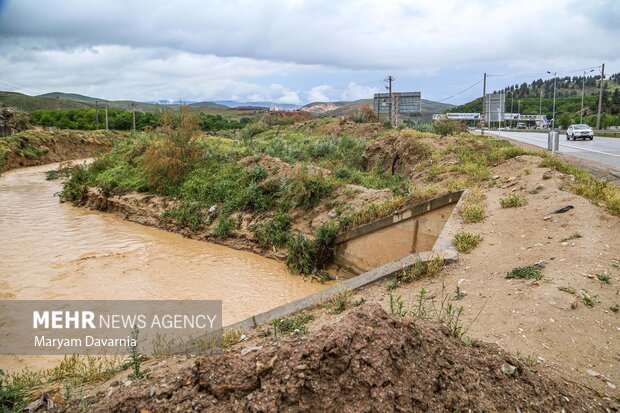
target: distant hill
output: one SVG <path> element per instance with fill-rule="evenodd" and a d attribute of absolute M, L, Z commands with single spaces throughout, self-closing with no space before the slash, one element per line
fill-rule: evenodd
<path fill-rule="evenodd" d="M 83 103 L 65 99 L 35 96 L 31 96 L 15 92 L 6 92 L 0 91 L 0 105 L 4 105 L 17 108 L 18 110 L 30 112 L 31 111 L 45 109 L 49 110 L 66 109 L 76 109 L 87 108 L 90 106 Z"/>
<path fill-rule="evenodd" d="M 288 110 L 294 110 L 300 108 L 300 105 L 282 103 L 267 101 L 259 101 L 243 102 L 231 100 L 219 100 L 214 102 L 231 108 L 244 107 L 261 108 L 265 108 L 269 109 L 270 107 L 275 106 Z"/>
<path fill-rule="evenodd" d="M 333 116 L 335 117 L 342 116 L 356 112 L 365 106 L 373 107 L 373 99 L 362 99 L 350 102 L 316 102 L 308 104 L 300 108 L 300 110 L 323 116 Z M 432 118 L 432 114 L 442 113 L 454 106 L 454 105 L 422 99 L 422 111 L 421 115 L 423 120 L 428 120 Z"/>
<path fill-rule="evenodd" d="M 209 101 L 202 101 L 204 102 L 199 102 L 191 103 L 189 106 L 192 108 L 219 108 L 224 109 L 229 108 L 228 106 Z"/>

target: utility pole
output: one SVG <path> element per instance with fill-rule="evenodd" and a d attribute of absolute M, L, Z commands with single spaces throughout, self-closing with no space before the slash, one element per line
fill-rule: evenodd
<path fill-rule="evenodd" d="M 554 78 L 554 84 L 553 101 L 553 105 L 552 124 L 552 130 L 554 129 L 555 125 L 555 119 L 556 99 L 557 79 L 557 72 L 552 73 L 549 71 L 546 73 L 553 74 Z"/>
<path fill-rule="evenodd" d="M 580 124 L 584 123 L 583 122 L 583 113 L 584 107 L 583 109 L 584 104 L 585 86 L 585 80 L 586 74 L 594 71 L 594 69 L 589 70 L 591 71 L 584 71 L 584 73 L 582 81 L 582 90 L 581 103 L 580 120 Z"/>
<path fill-rule="evenodd" d="M 105 109 L 105 122 L 106 130 L 109 130 L 108 123 L 108 105 L 106 102 Z"/>
<path fill-rule="evenodd" d="M 510 114 L 511 112 L 510 126 L 512 129 L 513 125 L 513 115 L 512 117 L 513 111 L 514 95 L 514 91 L 511 91 L 511 109 Z M 520 112 L 521 111 L 517 112 L 520 113 Z"/>
<path fill-rule="evenodd" d="M 135 111 L 135 102 L 133 102 L 128 106 L 130 106 L 132 110 L 133 126 L 133 132 L 137 131 L 136 130 L 136 126 Z"/>
<path fill-rule="evenodd" d="M 99 125 L 98 110 L 98 101 L 95 102 L 96 114 L 96 127 L 97 131 L 99 129 Z"/>
<path fill-rule="evenodd" d="M 482 109 L 483 121 L 481 127 L 481 134 L 484 135 L 484 128 L 486 121 L 486 110 L 484 102 L 486 97 L 486 86 L 487 74 L 485 71 L 484 75 L 483 86 L 483 97 L 482 104 L 483 108 Z"/>
<path fill-rule="evenodd" d="M 390 75 L 388 77 L 383 80 L 389 84 L 385 86 L 388 91 L 389 112 L 389 118 L 391 123 L 392 123 L 393 117 L 393 112 L 392 91 L 392 83 L 395 79 Z"/>
<path fill-rule="evenodd" d="M 596 130 L 600 130 L 600 125 L 602 106 L 603 85 L 605 76 L 604 74 L 605 64 L 603 63 L 601 67 L 601 71 L 600 90 L 599 94 L 598 111 L 596 126 Z"/>

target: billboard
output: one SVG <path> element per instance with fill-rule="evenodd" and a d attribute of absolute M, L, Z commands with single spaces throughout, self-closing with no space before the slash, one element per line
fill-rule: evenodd
<path fill-rule="evenodd" d="M 392 102 L 390 102 L 390 97 L 389 93 L 378 93 L 374 95 L 373 104 L 374 111 L 379 114 L 389 115 L 391 106 L 393 103 L 395 114 L 406 116 L 419 116 L 421 113 L 421 92 L 396 92 L 392 94 Z"/>
<path fill-rule="evenodd" d="M 492 94 L 486 94 L 484 99 L 483 106 L 483 111 L 485 114 L 485 122 L 496 122 L 504 120 L 505 104 L 505 94 L 499 93 L 494 93 Z"/>

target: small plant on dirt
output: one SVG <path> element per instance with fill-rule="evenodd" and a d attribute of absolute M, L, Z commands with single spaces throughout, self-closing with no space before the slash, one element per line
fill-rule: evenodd
<path fill-rule="evenodd" d="M 591 294 L 586 290 L 585 289 L 581 289 L 578 293 L 581 298 L 581 300 L 586 307 L 593 308 L 598 302 L 595 296 Z"/>
<path fill-rule="evenodd" d="M 231 329 L 224 332 L 221 337 L 221 343 L 222 347 L 227 348 L 239 342 L 240 339 L 242 334 L 240 330 L 236 329 Z"/>
<path fill-rule="evenodd" d="M 215 229 L 213 233 L 217 238 L 221 239 L 225 239 L 233 236 L 236 225 L 235 220 L 229 217 L 220 216 L 217 221 Z"/>
<path fill-rule="evenodd" d="M 523 195 L 519 194 L 512 193 L 500 199 L 500 204 L 502 208 L 512 208 L 521 207 L 527 205 L 527 199 Z"/>
<path fill-rule="evenodd" d="M 616 269 L 619 270 L 620 270 L 620 265 L 616 263 L 613 262 L 611 263 L 610 264 L 611 267 Z"/>
<path fill-rule="evenodd" d="M 618 304 L 614 304 L 616 305 L 610 307 L 610 310 L 615 313 L 618 313 L 620 310 L 620 306 Z"/>
<path fill-rule="evenodd" d="M 132 368 L 132 373 L 131 377 L 137 380 L 147 377 L 149 373 L 141 370 L 141 365 L 143 360 L 143 356 L 138 352 L 139 329 L 135 326 L 131 334 L 131 344 L 129 347 L 129 355 L 128 366 Z"/>
<path fill-rule="evenodd" d="M 557 288 L 559 289 L 557 290 L 564 292 L 574 295 L 576 294 L 576 290 L 574 287 L 568 286 L 561 286 Z"/>
<path fill-rule="evenodd" d="M 278 336 L 295 334 L 296 335 L 300 335 L 307 334 L 308 330 L 306 324 L 314 320 L 314 316 L 311 314 L 302 314 L 273 320 L 271 323 L 273 327 L 275 337 L 278 338 Z"/>
<path fill-rule="evenodd" d="M 442 257 L 438 255 L 434 255 L 430 260 L 423 260 L 418 258 L 412 266 L 405 268 L 397 274 L 396 279 L 399 284 L 404 284 L 427 277 L 430 278 L 437 276 L 443 267 L 444 261 Z"/>
<path fill-rule="evenodd" d="M 600 272 L 596 274 L 597 279 L 602 282 L 606 284 L 610 284 L 610 279 L 609 275 L 605 272 Z"/>
<path fill-rule="evenodd" d="M 455 235 L 452 243 L 459 252 L 468 253 L 476 247 L 482 240 L 482 235 L 468 232 L 460 230 Z"/>
<path fill-rule="evenodd" d="M 313 243 L 314 257 L 314 261 L 315 267 L 319 270 L 323 269 L 333 259 L 335 248 L 335 242 L 336 236 L 339 230 L 339 225 L 335 222 L 327 222 L 320 226 L 315 232 L 315 238 Z"/>
<path fill-rule="evenodd" d="M 366 299 L 364 297 L 360 297 L 359 299 L 352 303 L 354 307 L 358 307 L 360 306 L 366 302 Z"/>
<path fill-rule="evenodd" d="M 517 267 L 512 270 L 506 274 L 506 278 L 511 279 L 517 278 L 518 279 L 525 279 L 540 280 L 543 276 L 542 269 L 546 266 L 542 263 L 538 263 L 529 266 L 521 267 Z"/>
<path fill-rule="evenodd" d="M 324 306 L 328 313 L 333 314 L 339 314 L 347 309 L 350 303 L 353 293 L 351 289 L 347 289 L 340 292 L 331 298 Z"/>
<path fill-rule="evenodd" d="M 390 293 L 390 311 L 392 315 L 401 318 L 405 317 L 407 313 L 406 306 L 404 301 L 401 296 L 396 297 Z"/>
<path fill-rule="evenodd" d="M 460 288 L 461 287 L 457 285 L 455 289 L 454 301 L 455 300 L 459 300 L 463 299 L 466 295 Z"/>
<path fill-rule="evenodd" d="M 481 222 L 485 219 L 486 215 L 486 210 L 484 204 L 476 202 L 466 202 L 461 210 L 461 214 L 465 223 L 476 223 Z"/>
<path fill-rule="evenodd" d="M 575 233 L 571 235 L 560 240 L 560 242 L 566 242 L 572 240 L 577 239 L 582 237 L 582 235 L 578 233 Z"/>
<path fill-rule="evenodd" d="M 25 402 L 26 394 L 21 387 L 9 384 L 5 378 L 5 374 L 3 370 L 0 370 L 0 412 L 16 412 L 21 411 L 25 406 Z"/>

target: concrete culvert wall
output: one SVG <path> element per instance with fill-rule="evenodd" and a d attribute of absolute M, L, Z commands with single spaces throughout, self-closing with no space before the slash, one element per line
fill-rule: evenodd
<path fill-rule="evenodd" d="M 335 258 L 335 263 L 357 274 L 368 271 L 413 253 L 431 251 L 437 239 L 460 197 L 463 192 L 455 192 L 422 203 L 392 216 L 378 220 L 355 229 L 338 237 Z"/>

